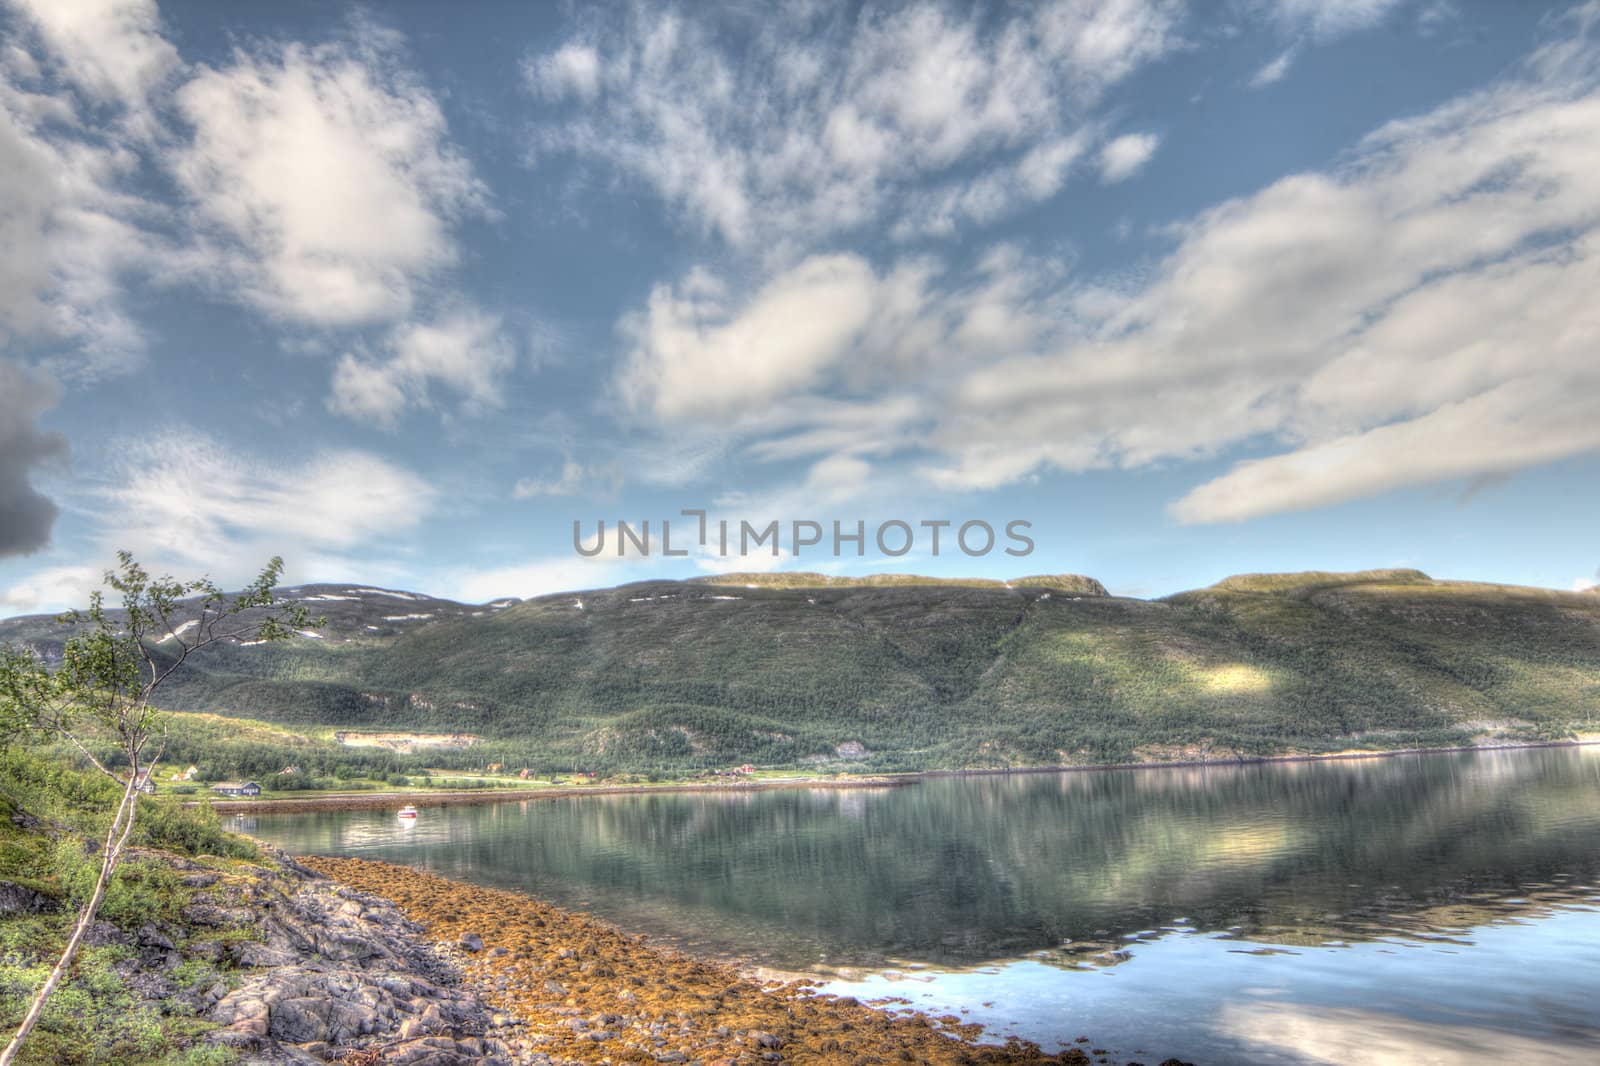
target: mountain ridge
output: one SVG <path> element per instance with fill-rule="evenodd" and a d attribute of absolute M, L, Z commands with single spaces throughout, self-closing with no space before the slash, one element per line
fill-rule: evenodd
<path fill-rule="evenodd" d="M 1559 739 L 1600 727 L 1600 598 L 1586 593 L 1437 580 L 1415 570 L 1234 575 L 1208 587 L 1150 600 L 1112 596 L 1094 579 L 1064 574 L 993 582 L 886 575 L 844 580 L 818 575 L 711 575 L 684 581 L 659 580 L 474 605 L 358 584 L 321 584 L 282 590 L 329 617 L 325 628 L 282 645 L 209 648 L 174 675 L 164 698 L 173 709 L 228 714 L 292 725 L 473 732 L 522 765 L 684 769 L 740 762 L 894 769 L 1067 765 Z M 49 659 L 67 631 L 49 618 L 0 621 L 0 641 L 22 641 Z"/>

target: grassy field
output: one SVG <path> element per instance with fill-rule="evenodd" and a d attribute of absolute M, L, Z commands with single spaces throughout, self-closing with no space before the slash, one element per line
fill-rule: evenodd
<path fill-rule="evenodd" d="M 466 773 L 496 762 L 543 778 L 585 772 L 675 776 L 743 763 L 826 772 L 1085 764 L 1549 740 L 1600 730 L 1600 595 L 1431 580 L 1417 571 L 1243 575 L 1158 601 L 1109 597 L 1093 581 L 1070 575 L 1013 581 L 838 580 L 805 574 L 737 575 L 686 582 L 649 582 L 473 609 L 457 605 L 413 611 L 400 623 L 342 595 L 323 635 L 279 645 L 219 647 L 193 660 L 162 693 L 170 706 L 256 720 L 239 728 L 214 719 L 188 733 L 194 760 L 221 752 L 228 773 L 260 777 L 295 759 L 314 764 L 313 776 L 379 781 L 424 771 Z M 333 728 L 471 733 L 481 739 L 469 747 L 421 753 L 357 752 L 332 740 Z M 10 634 L 43 641 L 49 634 L 10 623 Z"/>

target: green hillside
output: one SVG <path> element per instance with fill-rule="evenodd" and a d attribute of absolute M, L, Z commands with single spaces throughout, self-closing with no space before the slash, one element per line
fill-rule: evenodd
<path fill-rule="evenodd" d="M 292 591 L 330 616 L 320 635 L 274 645 L 217 647 L 196 658 L 163 689 L 168 705 L 287 724 L 473 733 L 487 738 L 470 756 L 540 767 L 679 770 L 740 762 L 873 769 L 1075 764 L 1555 739 L 1600 729 L 1600 595 L 1432 580 L 1418 571 L 1245 575 L 1157 601 L 1112 597 L 1094 580 L 1068 575 L 1013 581 L 936 581 L 904 575 L 851 580 L 792 573 L 653 582 L 474 607 L 389 591 L 321 585 Z M 38 619 L 0 623 L 0 640 L 25 640 L 47 655 L 60 630 Z"/>

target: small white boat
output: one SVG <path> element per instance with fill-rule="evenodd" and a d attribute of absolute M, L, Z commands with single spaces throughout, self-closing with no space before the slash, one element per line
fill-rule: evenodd
<path fill-rule="evenodd" d="M 415 820 L 418 816 L 418 811 L 414 806 L 409 804 L 402 807 L 398 813 L 398 818 L 402 820 Z"/>

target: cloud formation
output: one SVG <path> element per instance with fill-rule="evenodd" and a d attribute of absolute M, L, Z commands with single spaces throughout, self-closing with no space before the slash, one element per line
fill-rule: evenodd
<path fill-rule="evenodd" d="M 476 327 L 496 317 L 474 308 L 448 284 L 459 255 L 457 228 L 465 218 L 491 216 L 488 191 L 451 139 L 439 102 L 411 71 L 397 34 L 358 18 L 336 39 L 319 45 L 245 40 L 217 65 L 186 63 L 167 37 L 151 0 L 82 0 L 73 4 L 11 0 L 13 40 L 0 49 L 0 189 L 9 207 L 0 213 L 0 339 L 53 349 L 48 363 L 66 379 L 96 379 L 137 369 L 150 342 L 125 305 L 129 282 L 200 286 L 221 299 L 242 303 L 280 325 L 338 336 L 321 347 L 349 352 L 367 341 L 351 331 L 384 330 L 382 338 L 339 363 L 330 407 L 388 425 L 406 408 L 429 406 L 429 384 L 460 394 L 467 409 L 493 405 L 499 373 L 509 369 L 508 344 Z M 170 176 L 179 195 L 169 203 L 151 190 L 151 174 Z M 470 357 L 447 350 L 470 342 Z"/>
<path fill-rule="evenodd" d="M 27 372 L 13 362 L 0 359 L 0 558 L 33 553 L 47 546 L 58 511 L 54 503 L 35 489 L 30 479 L 39 466 L 64 460 L 69 451 L 65 436 L 40 429 L 37 422 L 40 415 L 54 406 L 59 396 L 54 383 L 41 375 Z"/>
<path fill-rule="evenodd" d="M 529 90 L 548 105 L 567 104 L 562 122 L 540 125 L 534 144 L 535 159 L 563 152 L 636 177 L 697 227 L 738 247 L 761 247 L 775 240 L 806 245 L 903 211 L 899 234 L 909 236 L 968 217 L 984 220 L 1024 202 L 1044 200 L 1060 190 L 1070 165 L 1084 150 L 1093 107 L 1107 88 L 1174 48 L 1183 7 L 1172 0 L 1053 0 L 986 19 L 967 7 L 926 2 L 867 8 L 854 18 L 823 6 L 777 8 L 760 28 L 727 24 L 714 28 L 694 9 L 634 10 L 618 24 L 528 58 L 524 72 Z"/>
<path fill-rule="evenodd" d="M 1179 522 L 1228 522 L 1333 503 L 1442 479 L 1496 475 L 1600 448 L 1586 402 L 1600 384 L 1600 317 L 1590 306 L 1600 278 L 1600 104 L 1591 46 L 1574 51 L 1567 38 L 1533 56 L 1518 76 L 1372 133 L 1333 168 L 1291 175 L 1172 227 L 1173 249 L 1132 284 L 1072 277 L 1067 267 L 997 248 L 973 277 L 927 255 L 876 268 L 854 256 L 809 257 L 764 285 L 736 291 L 702 272 L 658 290 L 629 327 L 631 348 L 617 385 L 632 407 L 665 422 L 718 419 L 759 458 L 896 455 L 916 461 L 929 483 L 945 492 L 991 489 L 1049 469 L 1071 472 L 1201 459 L 1243 446 L 1265 454 L 1190 492 L 1171 508 Z"/>
<path fill-rule="evenodd" d="M 465 411 L 500 406 L 500 380 L 516 361 L 516 352 L 498 317 L 470 307 L 458 307 L 429 322 L 409 322 L 390 332 L 379 355 L 344 354 L 336 366 L 329 406 L 335 412 L 390 428 L 407 408 L 430 406 L 432 392 L 440 388 L 460 398 Z"/>
<path fill-rule="evenodd" d="M 573 496 L 583 490 L 589 479 L 590 471 L 582 464 L 568 457 L 563 462 L 559 475 L 548 479 L 524 478 L 518 480 L 513 488 L 513 498 L 518 499 L 530 499 L 546 496 Z"/>
<path fill-rule="evenodd" d="M 1252 0 L 1247 0 L 1247 5 L 1272 18 L 1286 31 L 1306 34 L 1324 40 L 1375 27 L 1407 0 Z"/>
<path fill-rule="evenodd" d="M 95 496 L 103 518 L 96 536 L 104 553 L 125 547 L 149 565 L 184 572 L 207 572 L 226 585 L 248 578 L 273 554 L 292 560 L 294 580 L 343 577 L 354 571 L 359 553 L 362 573 L 381 563 L 375 557 L 378 544 L 423 522 L 435 505 L 436 491 L 420 476 L 372 453 L 353 449 L 321 449 L 294 461 L 241 454 L 199 431 L 173 429 L 152 438 L 129 442 L 119 450 L 116 468 Z"/>
<path fill-rule="evenodd" d="M 0 44 L 0 226 L 0 343 L 46 351 L 48 363 L 62 378 L 90 380 L 129 371 L 141 364 L 146 337 L 124 305 L 123 275 L 149 268 L 164 242 L 148 230 L 149 206 L 125 189 L 140 157 L 132 147 L 150 132 L 144 96 L 169 66 L 146 41 L 155 18 L 153 6 L 136 3 L 99 8 L 9 3 L 15 37 Z M 92 109 L 109 116 L 99 125 L 85 117 Z"/>
<path fill-rule="evenodd" d="M 1248 84 L 1252 89 L 1261 89 L 1281 81 L 1287 74 L 1297 55 L 1297 49 L 1291 46 L 1260 68 L 1252 77 Z"/>
<path fill-rule="evenodd" d="M 935 470 L 949 484 L 997 484 L 1041 463 L 1074 470 L 1204 456 L 1255 438 L 1289 443 L 1291 452 L 1247 465 L 1178 502 L 1173 513 L 1183 521 L 1222 521 L 1338 501 L 1446 477 L 1500 472 L 1587 450 L 1595 444 L 1560 398 L 1593 389 L 1600 320 L 1585 307 L 1596 280 L 1594 227 L 1600 220 L 1600 182 L 1583 161 L 1600 148 L 1600 94 L 1587 82 L 1509 83 L 1374 133 L 1340 171 L 1294 175 L 1193 219 L 1149 286 L 1132 293 L 1079 292 L 1080 306 L 1094 309 L 1085 340 L 974 372 L 963 385 L 957 418 L 966 439 L 988 443 L 947 447 L 953 461 Z M 1001 449 L 1000 441 L 1040 437 L 1048 424 L 1053 440 Z M 1484 420 L 1475 446 L 1464 447 L 1470 417 Z"/>
<path fill-rule="evenodd" d="M 340 326 L 397 319 L 413 310 L 419 287 L 455 261 L 458 251 L 450 228 L 454 218 L 486 210 L 487 192 L 464 157 L 451 145 L 439 106 L 393 57 L 384 33 L 368 26 L 355 41 L 312 48 L 294 44 L 237 52 L 226 67 L 201 67 L 175 94 L 178 108 L 194 137 L 175 157 L 175 173 L 209 229 L 224 284 L 267 313 L 315 325 Z"/>
<path fill-rule="evenodd" d="M 142 120 L 142 113 L 152 93 L 181 66 L 176 48 L 162 35 L 156 2 L 148 0 L 7 0 L 8 5 L 20 11 L 34 26 L 68 82 L 93 103 L 121 105 Z"/>
<path fill-rule="evenodd" d="M 768 283 L 733 313 L 724 284 L 705 272 L 694 272 L 678 286 L 657 286 L 642 317 L 629 327 L 636 344 L 620 380 L 625 400 L 635 409 L 643 408 L 665 421 L 728 417 L 810 384 L 847 352 L 883 299 L 870 266 L 858 256 L 813 256 Z"/>
<path fill-rule="evenodd" d="M 1099 166 L 1102 183 L 1111 184 L 1131 178 L 1141 170 L 1155 154 L 1160 142 L 1159 137 L 1151 133 L 1124 134 L 1104 145 L 1099 155 Z"/>

